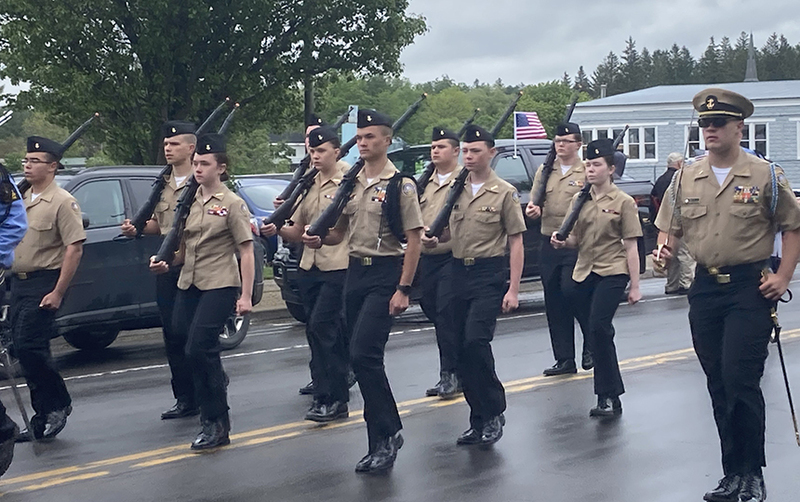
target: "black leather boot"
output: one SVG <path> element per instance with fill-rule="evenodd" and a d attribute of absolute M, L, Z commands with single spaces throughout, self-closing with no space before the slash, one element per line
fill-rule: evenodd
<path fill-rule="evenodd" d="M 738 496 L 742 482 L 742 477 L 737 474 L 730 474 L 723 477 L 719 482 L 718 486 L 704 495 L 703 499 L 709 502 L 734 502 L 738 501 Z"/>
<path fill-rule="evenodd" d="M 229 420 L 227 415 L 216 420 L 207 420 L 203 421 L 201 431 L 191 445 L 191 449 L 196 451 L 201 450 L 206 450 L 230 444 L 229 433 L 230 429 Z"/>
<path fill-rule="evenodd" d="M 458 394 L 458 380 L 455 372 L 443 372 L 441 380 L 440 380 L 438 396 L 445 400 L 452 399 Z"/>
<path fill-rule="evenodd" d="M 551 367 L 544 370 L 544 376 L 552 376 L 577 373 L 577 368 L 574 360 L 565 360 L 557 362 Z"/>
<path fill-rule="evenodd" d="M 598 401 L 596 406 L 590 410 L 590 416 L 595 417 L 610 417 L 622 415 L 622 407 L 620 397 L 606 397 L 598 396 Z"/>
<path fill-rule="evenodd" d="M 201 411 L 194 404 L 181 401 L 177 401 L 175 405 L 161 414 L 161 419 L 163 420 L 183 418 L 198 415 Z"/>

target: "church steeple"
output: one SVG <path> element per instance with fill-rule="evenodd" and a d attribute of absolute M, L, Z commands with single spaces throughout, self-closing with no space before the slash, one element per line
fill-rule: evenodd
<path fill-rule="evenodd" d="M 750 36 L 750 40 L 748 50 L 748 57 L 747 61 L 746 72 L 744 82 L 758 82 L 757 69 L 755 57 L 755 52 L 753 39 L 753 35 L 751 32 Z"/>

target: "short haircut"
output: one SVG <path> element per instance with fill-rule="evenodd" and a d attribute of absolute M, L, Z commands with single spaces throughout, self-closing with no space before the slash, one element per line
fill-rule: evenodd
<path fill-rule="evenodd" d="M 228 173 L 227 168 L 229 161 L 228 156 L 226 152 L 215 152 L 213 154 L 216 161 L 218 165 L 225 164 L 227 169 L 220 175 L 220 181 L 227 181 L 230 177 Z"/>
<path fill-rule="evenodd" d="M 379 126 L 385 136 L 392 137 L 393 135 L 393 129 L 388 126 L 382 125 L 380 126 Z"/>
<path fill-rule="evenodd" d="M 675 152 L 668 154 L 667 161 L 667 165 L 668 167 L 672 166 L 676 166 L 684 161 L 684 157 L 681 153 Z"/>

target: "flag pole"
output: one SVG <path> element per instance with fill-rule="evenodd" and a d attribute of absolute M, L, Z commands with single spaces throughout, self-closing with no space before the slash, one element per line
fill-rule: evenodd
<path fill-rule="evenodd" d="M 515 159 L 518 157 L 517 152 L 517 113 L 519 112 L 514 112 L 514 130 L 513 134 L 514 144 L 514 150 L 513 158 Z"/>

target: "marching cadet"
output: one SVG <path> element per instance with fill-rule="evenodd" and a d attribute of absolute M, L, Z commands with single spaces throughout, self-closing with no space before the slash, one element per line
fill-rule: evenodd
<path fill-rule="evenodd" d="M 800 254 L 800 209 L 782 169 L 743 151 L 740 145 L 744 122 L 754 111 L 753 103 L 743 96 L 721 88 L 708 88 L 693 97 L 693 106 L 699 113 L 698 124 L 702 131 L 708 153 L 707 157 L 682 169 L 673 179 L 655 223 L 659 230 L 660 258 L 669 260 L 673 254 L 669 246 L 679 237 L 697 262 L 695 280 L 688 293 L 690 326 L 695 350 L 705 374 L 721 445 L 723 477 L 716 488 L 705 494 L 704 499 L 710 501 L 760 502 L 767 498 L 762 469 L 765 465 L 765 403 L 760 387 L 773 323 L 770 310 L 786 291 Z M 776 273 L 767 273 L 776 231 L 783 231 L 783 259 Z"/>
<path fill-rule="evenodd" d="M 348 416 L 349 387 L 347 380 L 349 354 L 346 349 L 342 312 L 343 288 L 349 260 L 347 244 L 343 242 L 335 246 L 324 246 L 319 249 L 305 249 L 301 259 L 298 283 L 307 315 L 306 332 L 312 355 L 311 360 L 313 403 L 305 418 L 317 422 L 328 422 Z M 304 231 L 332 201 L 347 165 L 344 161 L 338 161 L 340 142 L 336 131 L 328 127 L 317 127 L 310 131 L 307 138 L 312 166 L 318 169 L 314 182 L 292 217 L 293 225 L 281 227 L 280 234 L 285 241 L 301 242 Z M 268 237 L 277 234 L 274 223 L 261 227 L 261 234 Z"/>
<path fill-rule="evenodd" d="M 582 139 L 579 125 L 572 123 L 565 123 L 557 126 L 554 142 L 557 156 L 553 172 L 547 180 L 545 204 L 541 207 L 528 203 L 525 212 L 528 217 L 534 219 L 541 218 L 541 229 L 542 243 L 540 257 L 540 273 L 544 292 L 546 313 L 555 363 L 552 367 L 545 369 L 543 373 L 548 376 L 576 373 L 574 319 L 578 319 L 583 335 L 582 368 L 587 371 L 594 367 L 587 319 L 580 310 L 565 297 L 564 291 L 570 284 L 578 253 L 576 249 L 564 247 L 557 249 L 550 244 L 550 235 L 558 229 L 567 213 L 572 198 L 585 184 L 585 171 L 583 162 L 578 154 L 582 146 Z M 543 167 L 541 165 L 535 175 L 533 193 L 542 182 Z"/>
<path fill-rule="evenodd" d="M 27 230 L 27 222 L 25 205 L 19 192 L 10 175 L 4 165 L 0 162 L 0 294 L 4 294 L 6 289 L 5 280 L 5 272 L 12 266 L 14 259 L 14 250 L 23 238 Z M 15 422 L 8 415 L 5 407 L 0 400 L 0 476 L 6 472 L 11 463 L 13 458 L 15 438 L 18 428 Z M 2 322 L 6 322 L 7 311 L 3 311 L 2 316 Z"/>
<path fill-rule="evenodd" d="M 227 167 L 228 160 L 223 137 L 218 134 L 207 134 L 198 139 L 199 148 L 193 159 L 193 174 L 199 185 L 186 222 L 181 250 L 175 260 L 184 263 L 177 282 L 178 290 L 175 301 L 172 328 L 176 336 L 183 341 L 194 384 L 194 402 L 199 405 L 202 429 L 191 445 L 191 450 L 204 450 L 229 444 L 230 421 L 228 411 L 226 380 L 220 358 L 219 334 L 232 311 L 243 316 L 252 310 L 251 299 L 254 275 L 254 261 L 250 214 L 243 200 L 228 189 L 222 182 L 228 180 Z M 156 273 L 167 273 L 170 267 L 164 261 L 156 262 L 151 258 L 150 269 Z M 240 265 L 237 266 L 236 251 L 240 254 Z"/>
<path fill-rule="evenodd" d="M 50 352 L 50 339 L 57 337 L 55 314 L 59 307 L 80 262 L 86 237 L 80 209 L 75 199 L 54 181 L 63 153 L 62 145 L 49 139 L 34 136 L 27 139 L 27 154 L 23 162 L 25 177 L 32 187 L 23 194 L 28 222 L 28 230 L 16 250 L 10 276 L 12 341 L 31 395 L 31 403 L 35 413 L 30 421 L 33 431 L 23 430 L 18 437 L 18 441 L 29 441 L 34 438 L 52 439 L 63 429 L 72 410 L 71 399 L 64 382 L 56 368 Z"/>
<path fill-rule="evenodd" d="M 523 234 L 527 227 L 519 204 L 519 195 L 513 186 L 498 177 L 491 167 L 491 162 L 496 153 L 493 136 L 483 128 L 472 125 L 467 129 L 462 150 L 465 168 L 470 171 L 464 189 L 452 211 L 450 221 L 450 237 L 453 241 L 454 315 L 460 348 L 458 374 L 463 386 L 464 395 L 470 407 L 470 428 L 457 439 L 458 445 L 494 444 L 502 437 L 506 404 L 504 387 L 497 376 L 491 345 L 498 315 L 502 312 L 510 312 L 518 307 L 518 293 L 524 261 Z M 505 268 L 508 262 L 505 256 L 506 246 L 510 252 L 510 280 L 507 290 Z"/>
<path fill-rule="evenodd" d="M 170 267 L 169 271 L 156 277 L 156 299 L 160 314 L 167 358 L 171 373 L 171 384 L 176 401 L 175 405 L 161 414 L 161 420 L 181 418 L 198 415 L 199 411 L 196 403 L 191 369 L 185 353 L 185 340 L 175 334 L 172 325 L 172 321 L 176 295 L 178 290 L 177 284 L 182 265 L 177 264 Z M 171 228 L 178 200 L 192 171 L 192 157 L 195 151 L 197 141 L 194 124 L 180 121 L 167 121 L 162 128 L 164 153 L 166 160 L 172 167 L 172 171 L 162 192 L 160 201 L 156 206 L 153 220 L 149 219 L 142 233 L 166 236 Z M 124 236 L 136 237 L 136 230 L 127 218 L 120 227 Z"/>
<path fill-rule="evenodd" d="M 438 396 L 443 399 L 454 398 L 459 388 L 457 376 L 459 346 L 454 324 L 453 311 L 452 243 L 439 243 L 434 239 L 427 238 L 423 233 L 422 240 L 423 245 L 419 268 L 418 280 L 422 293 L 420 305 L 427 317 L 433 321 L 440 359 L 440 380 L 434 387 L 426 391 L 426 396 Z M 431 159 L 435 166 L 435 172 L 426 186 L 420 202 L 424 222 L 428 225 L 432 224 L 447 199 L 448 189 L 452 181 L 462 169 L 458 162 L 460 150 L 460 140 L 456 132 L 436 127 L 432 130 Z"/>
<path fill-rule="evenodd" d="M 349 265 L 344 288 L 344 303 L 346 327 L 349 333 L 351 362 L 364 400 L 364 418 L 367 424 L 369 451 L 356 465 L 356 472 L 369 473 L 384 471 L 393 466 L 398 450 L 403 446 L 402 424 L 384 368 L 384 353 L 392 323 L 392 317 L 408 309 L 411 286 L 419 259 L 423 224 L 414 181 L 401 176 L 386 154 L 392 139 L 391 118 L 374 111 L 361 109 L 358 113 L 356 138 L 360 156 L 366 162 L 358 177 L 353 195 L 336 225 L 323 240 L 316 236 L 303 235 L 304 245 L 317 250 L 323 245 L 336 245 L 347 236 L 349 248 Z M 407 241 L 405 254 L 401 240 Z"/>
<path fill-rule="evenodd" d="M 566 297 L 581 309 L 588 322 L 588 331 L 593 343 L 595 364 L 594 373 L 594 389 L 598 405 L 590 410 L 590 416 L 599 417 L 619 416 L 622 412 L 620 396 L 624 391 L 614 341 L 613 317 L 629 281 L 631 286 L 627 297 L 629 304 L 636 304 L 641 298 L 639 283 L 639 262 L 637 240 L 642 234 L 635 201 L 613 183 L 612 175 L 615 170 L 613 140 L 601 139 L 589 143 L 586 154 L 586 180 L 591 184 L 590 197 L 581 210 L 573 231 L 565 241 L 558 240 L 556 231 L 551 234 L 551 245 L 557 249 L 568 247 L 579 249 L 571 283 L 566 290 Z M 573 205 L 578 198 L 573 196 Z"/>

